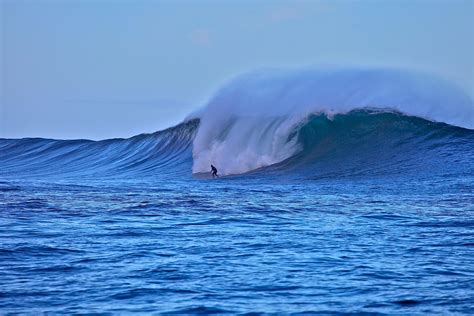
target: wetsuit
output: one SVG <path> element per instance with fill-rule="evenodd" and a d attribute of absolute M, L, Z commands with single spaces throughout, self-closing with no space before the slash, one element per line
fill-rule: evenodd
<path fill-rule="evenodd" d="M 216 166 L 215 168 L 212 164 L 211 166 L 212 176 L 214 177 L 218 177 L 217 172 Z"/>

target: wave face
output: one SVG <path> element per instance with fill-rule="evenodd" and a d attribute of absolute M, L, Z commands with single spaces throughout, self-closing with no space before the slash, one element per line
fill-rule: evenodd
<path fill-rule="evenodd" d="M 431 121 L 417 117 L 404 115 L 400 112 L 370 109 L 354 110 L 346 114 L 337 114 L 330 117 L 325 114 L 311 115 L 306 122 L 295 134 L 301 149 L 297 154 L 281 162 L 262 169 L 262 172 L 273 172 L 281 173 L 283 169 L 285 174 L 306 179 L 337 178 L 352 176 L 364 176 L 409 175 L 416 177 L 424 175 L 433 176 L 457 176 L 474 174 L 474 131 L 446 124 Z"/>
<path fill-rule="evenodd" d="M 335 114 L 345 114 L 358 109 L 373 108 L 396 111 L 409 115 L 467 128 L 474 128 L 474 103 L 470 98 L 457 88 L 441 80 L 425 75 L 396 70 L 327 69 L 321 70 L 287 71 L 263 71 L 247 74 L 237 78 L 217 92 L 200 115 L 201 123 L 193 145 L 193 173 L 207 172 L 211 163 L 217 166 L 222 174 L 239 174 L 282 162 L 306 149 L 298 136 L 299 130 L 313 114 L 324 113 L 329 121 Z"/>
<path fill-rule="evenodd" d="M 199 122 L 198 120 L 192 120 L 172 128 L 151 134 L 143 134 L 127 139 L 112 139 L 100 141 L 78 140 L 24 139 L 0 139 L 0 176 L 12 178 L 31 177 L 41 177 L 45 176 L 62 178 L 73 177 L 88 177 L 92 178 L 103 177 L 111 178 L 152 177 L 167 175 L 173 176 L 189 174 L 192 162 L 191 147 Z"/>

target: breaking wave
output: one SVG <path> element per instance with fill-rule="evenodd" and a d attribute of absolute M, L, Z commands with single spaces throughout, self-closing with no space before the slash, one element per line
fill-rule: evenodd
<path fill-rule="evenodd" d="M 361 175 L 384 175 L 434 173 L 447 174 L 474 173 L 474 106 L 472 100 L 456 88 L 442 81 L 423 75 L 391 70 L 306 70 L 302 71 L 267 71 L 251 73 L 237 78 L 221 89 L 198 115 L 174 127 L 151 134 L 143 134 L 127 139 L 113 139 L 101 141 L 34 139 L 0 139 L 0 178 L 6 179 L 55 177 L 59 179 L 83 177 L 112 179 L 117 178 L 133 179 L 143 177 L 209 175 L 210 163 L 214 164 L 222 175 L 245 174 L 249 176 L 294 176 L 307 179 Z"/>
<path fill-rule="evenodd" d="M 396 111 L 409 115 L 468 128 L 474 128 L 474 106 L 472 100 L 457 88 L 443 81 L 425 75 L 396 70 L 327 69 L 323 70 L 283 71 L 270 70 L 250 73 L 236 78 L 217 92 L 200 114 L 201 123 L 194 142 L 193 157 L 193 173 L 207 172 L 210 163 L 217 165 L 223 174 L 239 174 L 284 161 L 303 150 L 302 144 L 296 136 L 298 129 L 303 127 L 310 116 L 324 114 L 329 120 L 337 114 L 344 114 L 354 110 L 372 108 L 387 111 Z"/>

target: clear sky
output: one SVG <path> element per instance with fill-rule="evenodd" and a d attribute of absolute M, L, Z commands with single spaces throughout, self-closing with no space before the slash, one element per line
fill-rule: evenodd
<path fill-rule="evenodd" d="M 188 113 L 204 104 L 216 89 L 227 80 L 243 72 L 264 67 L 304 67 L 321 65 L 376 66 L 398 67 L 426 71 L 454 82 L 474 97 L 474 0 L 309 1 L 194 1 L 94 0 L 0 0 L 0 137 L 16 138 L 22 137 L 79 138 L 97 139 L 132 136 L 144 132 L 151 132 L 168 127 L 182 120 Z"/>

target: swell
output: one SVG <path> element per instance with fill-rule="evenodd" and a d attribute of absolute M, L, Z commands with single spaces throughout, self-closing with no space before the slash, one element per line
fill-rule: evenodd
<path fill-rule="evenodd" d="M 368 109 L 358 109 L 345 114 L 328 115 L 324 113 L 312 114 L 298 122 L 283 139 L 288 143 L 298 146 L 297 152 L 277 163 L 265 165 L 249 172 L 248 176 L 268 177 L 276 175 L 309 179 L 330 178 L 365 175 L 410 175 L 417 176 L 422 174 L 441 175 L 474 174 L 474 130 L 467 129 L 403 114 L 394 110 Z M 101 141 L 78 140 L 24 139 L 0 139 L 0 177 L 7 179 L 55 177 L 60 178 L 123 178 L 175 176 L 185 177 L 190 175 L 193 162 L 192 149 L 193 141 L 200 124 L 198 118 L 169 129 L 151 134 L 145 134 L 126 139 L 113 139 Z M 288 119 L 275 119 L 260 135 L 261 139 L 251 140 L 242 134 L 243 140 L 247 142 L 266 140 L 265 135 L 275 133 L 274 127 Z M 226 161 L 216 161 L 218 168 Z M 225 140 L 229 131 L 220 136 Z"/>
<path fill-rule="evenodd" d="M 300 120 L 282 139 L 288 144 L 296 145 L 298 150 L 278 163 L 270 163 L 249 172 L 246 176 L 269 177 L 279 176 L 309 179 L 332 178 L 367 175 L 373 176 L 420 175 L 465 175 L 474 174 L 474 130 L 467 129 L 403 114 L 394 110 L 368 109 L 358 109 L 345 114 L 328 115 L 324 113 L 316 113 Z M 56 177 L 62 179 L 69 178 L 125 178 L 175 176 L 183 177 L 190 176 L 193 162 L 192 149 L 194 139 L 200 124 L 198 118 L 169 129 L 151 134 L 143 134 L 127 139 L 113 139 L 101 141 L 78 140 L 24 139 L 0 139 L 0 176 L 5 179 Z M 262 132 L 259 139 L 250 139 L 243 132 L 242 139 L 246 142 L 266 141 L 266 136 L 275 134 L 275 127 L 289 119 L 279 118 L 271 122 Z M 216 166 L 220 167 L 226 161 L 216 161 Z M 228 135 L 228 129 L 221 136 L 224 140 Z"/>
<path fill-rule="evenodd" d="M 97 177 L 120 178 L 161 175 L 180 175 L 187 174 L 192 162 L 191 147 L 199 121 L 191 120 L 175 127 L 151 134 L 138 135 L 128 139 L 112 139 L 100 141 L 80 140 L 59 140 L 30 138 L 22 139 L 0 139 L 0 176 L 7 178 L 17 178 L 28 177 L 39 178 L 44 176 L 65 178 L 70 177 Z"/>

